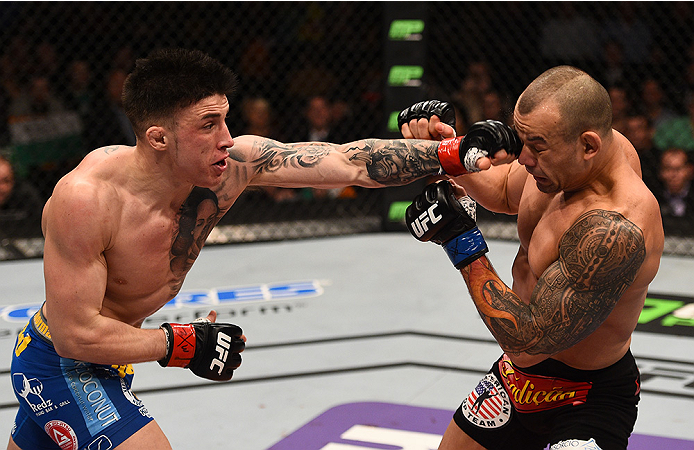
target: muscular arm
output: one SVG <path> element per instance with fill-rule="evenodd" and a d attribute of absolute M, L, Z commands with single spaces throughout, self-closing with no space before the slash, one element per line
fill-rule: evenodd
<path fill-rule="evenodd" d="M 455 182 L 464 187 L 466 191 L 478 204 L 491 211 L 508 214 L 517 214 L 521 195 L 529 173 L 516 161 L 506 164 L 494 165 L 488 169 L 475 173 L 466 174 L 455 178 Z"/>
<path fill-rule="evenodd" d="M 560 258 L 548 267 L 540 277 L 527 304 L 502 282 L 485 256 L 461 270 L 480 315 L 504 351 L 514 355 L 543 355 L 547 357 L 572 347 L 597 329 L 606 319 L 623 293 L 633 282 L 645 258 L 644 236 L 638 227 L 618 213 L 594 209 L 582 215 L 562 237 L 559 246 Z"/>
<path fill-rule="evenodd" d="M 157 360 L 164 357 L 166 349 L 162 330 L 143 330 L 105 316 L 101 314 L 107 279 L 107 266 L 103 253 L 109 244 L 110 235 L 105 227 L 109 207 L 103 203 L 107 198 L 97 192 L 96 188 L 88 183 L 72 185 L 63 181 L 56 190 L 45 212 L 46 235 L 44 253 L 44 269 L 46 285 L 46 312 L 53 343 L 59 355 L 68 358 L 103 364 L 123 364 Z"/>
<path fill-rule="evenodd" d="M 383 140 L 369 139 L 357 141 L 342 145 L 316 142 L 284 144 L 273 140 L 254 136 L 243 136 L 235 139 L 236 144 L 230 151 L 230 157 L 247 168 L 250 184 L 259 185 L 270 185 L 286 187 L 314 187 L 329 188 L 356 185 L 366 187 L 379 187 L 405 184 L 428 175 L 437 174 L 441 168 L 436 152 L 438 142 L 418 140 Z"/>

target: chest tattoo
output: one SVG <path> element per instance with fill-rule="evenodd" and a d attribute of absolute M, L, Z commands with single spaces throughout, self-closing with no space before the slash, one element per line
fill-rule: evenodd
<path fill-rule="evenodd" d="M 220 210 L 217 197 L 210 189 L 195 187 L 180 209 L 178 220 L 178 230 L 173 239 L 170 254 L 170 268 L 175 277 L 175 281 L 171 287 L 175 292 L 179 290 L 188 271 L 197 257 L 212 229 L 220 217 Z"/>

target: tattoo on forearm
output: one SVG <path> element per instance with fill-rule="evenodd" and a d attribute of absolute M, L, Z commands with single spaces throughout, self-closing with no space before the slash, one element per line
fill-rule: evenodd
<path fill-rule="evenodd" d="M 359 161 L 365 164 L 370 178 L 384 185 L 398 185 L 409 182 L 427 175 L 435 174 L 441 168 L 436 154 L 437 142 L 429 141 L 405 140 L 382 140 L 368 139 L 355 142 L 352 146 L 340 149 L 348 156 L 351 161 Z M 276 141 L 268 140 L 263 140 L 255 145 L 259 145 L 260 157 L 251 162 L 256 172 L 272 172 L 284 167 L 307 168 L 317 166 L 330 152 L 335 150 L 338 146 L 334 144 L 320 143 L 282 144 Z"/>
<path fill-rule="evenodd" d="M 348 149 L 355 154 L 349 158 L 363 161 L 366 165 L 370 178 L 386 185 L 397 185 L 409 182 L 437 172 L 441 168 L 436 152 L 438 142 L 406 140 L 364 140 L 365 148 L 355 147 Z"/>
<path fill-rule="evenodd" d="M 171 287 L 174 294 L 179 291 L 184 280 L 185 276 L 197 257 L 212 229 L 217 222 L 221 215 L 217 197 L 210 189 L 195 187 L 181 207 L 178 224 L 178 230 L 172 241 L 170 267 L 175 279 Z"/>
<path fill-rule="evenodd" d="M 595 331 L 608 316 L 623 293 L 633 282 L 645 258 L 645 243 L 642 231 L 634 224 L 615 211 L 593 210 L 582 215 L 562 236 L 559 246 L 560 258 L 548 267 L 539 279 L 528 306 L 503 283 L 485 258 L 480 259 L 481 264 L 475 264 L 467 267 L 462 271 L 478 310 L 488 327 L 504 350 L 510 353 L 553 354 L 571 347 Z"/>

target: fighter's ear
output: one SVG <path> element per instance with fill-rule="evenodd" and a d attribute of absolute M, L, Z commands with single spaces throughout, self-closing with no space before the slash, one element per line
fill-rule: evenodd
<path fill-rule="evenodd" d="M 601 138 L 596 132 L 592 131 L 587 131 L 582 133 L 580 139 L 584 155 L 584 159 L 588 160 L 592 158 L 601 150 L 603 143 Z"/>
<path fill-rule="evenodd" d="M 168 143 L 168 138 L 166 132 L 164 128 L 159 126 L 151 126 L 146 130 L 145 135 L 148 143 L 152 147 L 157 150 L 165 150 Z"/>

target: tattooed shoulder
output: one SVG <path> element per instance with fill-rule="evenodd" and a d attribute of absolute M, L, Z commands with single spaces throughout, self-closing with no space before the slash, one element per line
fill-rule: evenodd
<path fill-rule="evenodd" d="M 575 290 L 590 290 L 617 289 L 614 294 L 618 295 L 632 283 L 645 258 L 646 252 L 643 232 L 638 226 L 617 212 L 602 210 L 591 210 L 580 216 L 561 238 L 560 249 L 560 260 L 567 276 L 573 281 Z"/>

